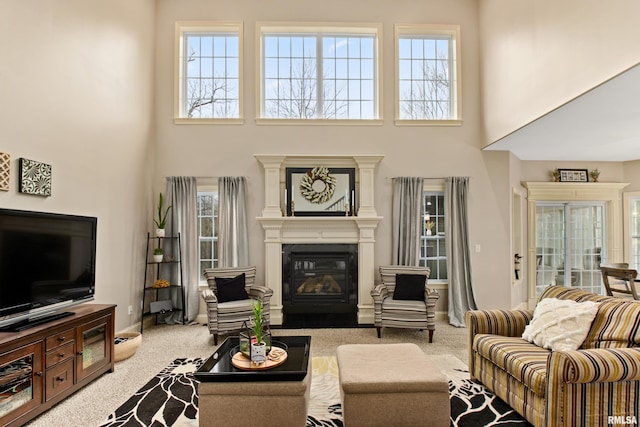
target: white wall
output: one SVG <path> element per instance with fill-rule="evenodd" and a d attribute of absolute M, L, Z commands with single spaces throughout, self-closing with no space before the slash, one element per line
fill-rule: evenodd
<path fill-rule="evenodd" d="M 264 204 L 262 171 L 253 154 L 381 154 L 385 156 L 377 172 L 375 202 L 378 213 L 385 217 L 376 233 L 376 265 L 389 264 L 391 259 L 391 183 L 388 177 L 401 176 L 443 177 L 448 176 L 470 176 L 470 237 L 473 245 L 481 244 L 481 253 L 471 253 L 477 299 L 480 307 L 509 307 L 510 258 L 494 254 L 508 254 L 508 239 L 504 233 L 504 215 L 499 212 L 508 194 L 491 188 L 493 177 L 480 150 L 480 127 L 478 75 L 479 65 L 476 3 L 462 0 L 429 0 L 420 2 L 401 0 L 390 3 L 385 0 L 328 0 L 321 2 L 237 0 L 233 2 L 218 0 L 157 0 L 156 53 L 156 116 L 158 155 L 156 187 L 163 188 L 161 177 L 174 175 L 212 176 L 247 175 L 251 197 L 249 218 L 258 217 Z M 261 126 L 255 124 L 255 22 L 270 21 L 309 21 L 374 22 L 383 24 L 384 123 L 380 126 Z M 245 125 L 173 125 L 174 23 L 179 20 L 243 20 L 245 30 Z M 461 25 L 462 41 L 463 125 L 459 127 L 397 127 L 393 125 L 394 74 L 393 23 L 432 23 Z M 256 220 L 250 220 L 250 260 L 257 265 L 260 279 L 264 269 L 262 228 Z"/>
<path fill-rule="evenodd" d="M 11 191 L 0 193 L 0 207 L 94 216 L 98 219 L 96 303 L 117 303 L 116 330 L 127 327 L 134 317 L 127 314 L 127 306 L 132 305 L 138 310 L 144 246 L 141 237 L 148 227 L 150 177 L 153 172 L 152 122 L 153 38 L 155 8 L 153 0 L 121 0 L 99 1 L 75 0 L 0 1 L 0 130 L 0 151 L 11 154 Z M 20 156 L 52 165 L 52 196 L 47 198 L 20 194 L 17 190 L 17 160 Z"/>
<path fill-rule="evenodd" d="M 485 123 L 483 145 L 490 144 L 562 105 L 640 62 L 640 50 L 636 47 L 640 36 L 640 2 L 633 0 L 617 0 L 610 2 L 591 0 L 483 0 L 478 2 L 479 8 L 480 36 L 482 43 L 482 68 L 483 110 Z"/>

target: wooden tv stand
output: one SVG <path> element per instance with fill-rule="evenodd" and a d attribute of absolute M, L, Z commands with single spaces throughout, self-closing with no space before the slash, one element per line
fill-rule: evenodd
<path fill-rule="evenodd" d="M 72 315 L 18 332 L 0 332 L 0 390 L 4 393 L 2 406 L 0 406 L 0 425 L 18 426 L 22 425 L 53 406 L 106 372 L 114 372 L 114 329 L 115 305 L 103 304 L 83 304 L 68 308 Z"/>

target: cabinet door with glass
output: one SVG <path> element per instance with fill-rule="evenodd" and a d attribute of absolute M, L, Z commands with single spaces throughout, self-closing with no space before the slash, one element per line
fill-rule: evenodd
<path fill-rule="evenodd" d="M 41 404 L 43 399 L 43 392 L 42 341 L 0 355 L 0 425 L 4 425 Z"/>
<path fill-rule="evenodd" d="M 109 324 L 114 320 L 110 317 L 105 317 L 77 327 L 77 344 L 78 348 L 77 359 L 77 382 L 110 363 L 114 337 L 112 335 L 113 328 Z"/>
<path fill-rule="evenodd" d="M 551 284 L 555 284 L 578 288 L 595 293 L 602 293 L 602 278 L 599 265 L 607 259 L 605 211 L 605 203 L 583 202 L 536 202 L 536 292 L 539 296 L 545 287 Z"/>

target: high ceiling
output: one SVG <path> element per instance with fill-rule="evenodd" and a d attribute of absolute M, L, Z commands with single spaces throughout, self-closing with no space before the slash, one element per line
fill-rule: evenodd
<path fill-rule="evenodd" d="M 521 160 L 609 161 L 627 161 L 640 159 L 640 65 L 638 65 L 501 139 L 485 149 L 510 151 Z"/>

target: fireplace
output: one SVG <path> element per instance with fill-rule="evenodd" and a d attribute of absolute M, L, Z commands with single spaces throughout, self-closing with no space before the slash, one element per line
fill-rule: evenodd
<path fill-rule="evenodd" d="M 282 252 L 282 268 L 283 327 L 293 328 L 312 327 L 352 327 L 357 325 L 358 277 L 358 244 L 284 244 Z"/>

